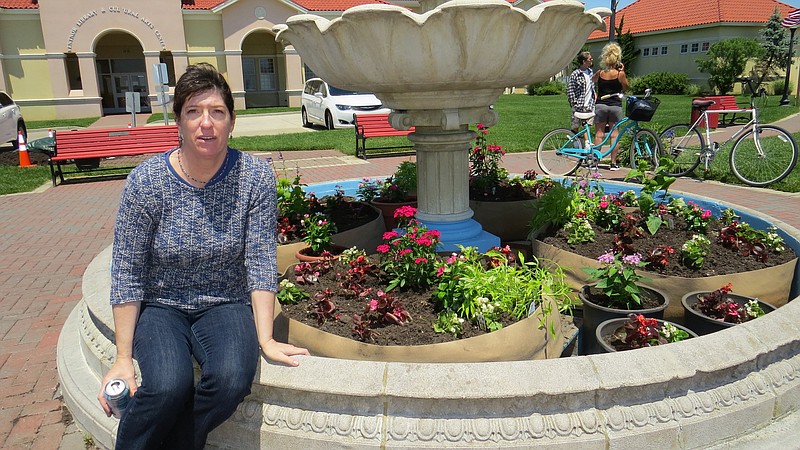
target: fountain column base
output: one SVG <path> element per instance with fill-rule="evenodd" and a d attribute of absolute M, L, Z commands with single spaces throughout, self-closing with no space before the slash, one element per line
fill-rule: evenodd
<path fill-rule="evenodd" d="M 481 225 L 473 219 L 467 219 L 462 221 L 452 222 L 439 222 L 420 220 L 421 223 L 429 229 L 437 229 L 441 234 L 440 244 L 437 248 L 437 251 L 444 252 L 456 252 L 460 251 L 459 246 L 469 247 L 467 246 L 475 247 L 481 252 L 485 252 L 491 248 L 500 246 L 500 238 L 482 229 Z"/>

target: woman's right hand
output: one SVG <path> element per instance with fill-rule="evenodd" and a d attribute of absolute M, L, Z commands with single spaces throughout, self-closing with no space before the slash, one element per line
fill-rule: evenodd
<path fill-rule="evenodd" d="M 103 391 L 105 386 L 111 379 L 118 378 L 125 380 L 128 385 L 131 397 L 135 393 L 138 388 L 135 378 L 135 372 L 133 362 L 131 358 L 117 358 L 117 359 L 101 381 L 100 390 L 97 397 L 100 403 L 102 408 L 108 417 L 112 416 L 112 411 L 105 398 Z"/>

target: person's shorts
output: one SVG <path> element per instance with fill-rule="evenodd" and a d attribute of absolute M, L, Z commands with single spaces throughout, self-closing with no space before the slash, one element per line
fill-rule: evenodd
<path fill-rule="evenodd" d="M 581 119 L 576 118 L 573 113 L 572 117 L 571 118 L 571 129 L 575 131 L 576 131 L 583 128 L 583 124 Z M 593 118 L 587 120 L 589 126 L 592 126 L 594 121 L 594 116 Z"/>
<path fill-rule="evenodd" d="M 611 106 L 603 104 L 598 103 L 595 107 L 595 117 L 594 119 L 595 123 L 615 123 L 619 122 L 622 118 L 622 106 Z"/>

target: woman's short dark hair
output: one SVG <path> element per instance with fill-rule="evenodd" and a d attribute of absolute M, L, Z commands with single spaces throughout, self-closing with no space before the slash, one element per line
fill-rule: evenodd
<path fill-rule="evenodd" d="M 234 103 L 232 94 L 228 83 L 212 64 L 204 63 L 198 63 L 187 67 L 185 73 L 181 76 L 176 85 L 173 103 L 173 112 L 177 120 L 180 116 L 181 112 L 183 106 L 190 97 L 200 93 L 212 90 L 218 90 L 223 98 L 226 106 L 229 110 L 229 114 L 233 117 L 234 111 Z"/>

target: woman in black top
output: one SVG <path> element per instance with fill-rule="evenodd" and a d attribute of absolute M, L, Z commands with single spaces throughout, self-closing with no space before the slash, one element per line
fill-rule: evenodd
<path fill-rule="evenodd" d="M 622 119 L 622 105 L 621 94 L 628 89 L 628 84 L 621 58 L 621 47 L 615 43 L 610 43 L 603 48 L 601 56 L 602 69 L 594 73 L 593 80 L 598 90 L 594 121 L 596 126 L 595 137 L 595 145 L 599 145 L 604 140 L 606 124 L 611 128 Z M 617 159 L 619 149 L 615 147 L 611 154 L 610 170 L 619 170 Z M 613 144 L 619 130 L 613 130 L 609 142 Z"/>

